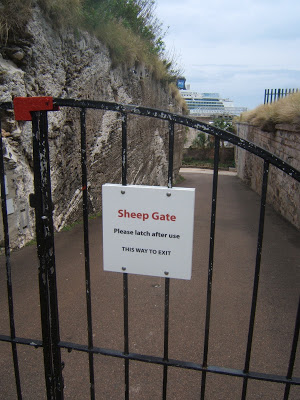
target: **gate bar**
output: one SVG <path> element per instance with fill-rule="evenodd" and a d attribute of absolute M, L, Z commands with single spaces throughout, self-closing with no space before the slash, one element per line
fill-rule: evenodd
<path fill-rule="evenodd" d="M 128 330 L 129 332 L 128 323 L 128 274 L 124 272 L 123 277 L 123 289 L 124 311 L 124 350 L 123 354 L 128 356 L 129 352 L 129 337 Z M 125 400 L 129 400 L 129 358 L 125 358 Z"/>
<path fill-rule="evenodd" d="M 300 323 L 300 300 L 299 298 L 298 308 L 295 326 L 294 334 L 291 352 L 290 359 L 287 376 L 287 379 L 292 379 L 293 370 L 296 356 L 298 342 Z M 285 388 L 284 399 L 285 400 L 287 400 L 289 396 L 290 388 L 291 384 L 287 383 Z"/>
<path fill-rule="evenodd" d="M 84 238 L 85 269 L 86 293 L 87 320 L 88 340 L 88 345 L 89 349 L 93 348 L 92 314 L 91 291 L 90 264 L 89 243 L 88 210 L 88 194 L 87 171 L 86 142 L 86 109 L 82 108 L 80 111 L 81 137 L 81 156 L 82 178 L 82 187 L 83 201 L 82 205 L 83 209 Z M 94 360 L 93 353 L 89 353 L 89 365 L 90 387 L 90 396 L 91 400 L 95 400 L 95 390 L 94 367 Z"/>
<path fill-rule="evenodd" d="M 169 307 L 170 285 L 170 278 L 165 278 L 165 294 L 164 317 L 164 355 L 163 360 L 168 362 L 168 354 L 169 332 Z M 168 158 L 169 156 L 168 171 L 168 188 L 172 189 L 173 181 L 173 170 L 174 148 L 174 127 L 175 123 L 171 120 L 169 123 L 169 151 Z M 164 364 L 163 373 L 163 392 L 162 396 L 163 400 L 166 400 L 167 396 L 168 371 L 168 366 Z"/>
<path fill-rule="evenodd" d="M 123 277 L 123 296 L 124 318 L 124 355 L 129 355 L 129 324 L 128 320 L 129 316 L 128 308 L 129 310 L 128 301 L 128 274 L 124 272 Z M 125 186 L 127 185 L 127 113 L 123 112 L 121 113 L 122 123 L 122 155 L 121 153 L 122 161 L 122 185 Z M 125 400 L 129 400 L 129 359 L 125 359 Z"/>
<path fill-rule="evenodd" d="M 255 318 L 257 302 L 260 269 L 264 229 L 264 228 L 266 201 L 268 182 L 269 162 L 265 160 L 264 163 L 261 198 L 261 203 L 259 224 L 258 241 L 257 246 L 256 261 L 254 282 L 253 286 L 252 303 L 250 317 L 248 336 L 246 355 L 245 360 L 244 373 L 247 374 L 249 373 L 250 362 L 252 346 L 254 327 Z M 244 376 L 242 395 L 242 400 L 246 399 L 247 388 L 248 378 Z"/>
<path fill-rule="evenodd" d="M 44 228 L 41 218 L 43 216 L 42 191 L 41 181 L 42 179 L 40 167 L 40 129 L 41 117 L 40 112 L 33 114 L 32 119 L 33 147 L 34 171 L 34 186 L 35 192 L 34 197 L 36 220 L 36 234 L 38 255 L 40 260 L 39 273 L 40 302 L 41 316 L 42 332 L 45 376 L 47 396 L 48 399 L 55 398 L 52 386 L 52 382 L 54 381 L 54 375 L 51 354 L 51 335 L 50 318 L 49 301 L 48 280 L 46 268 L 46 260 L 43 256 L 42 250 L 44 242 L 43 235 Z"/>
<path fill-rule="evenodd" d="M 16 339 L 15 332 L 14 312 L 13 299 L 13 294 L 11 272 L 10 251 L 9 232 L 7 211 L 6 196 L 5 173 L 4 168 L 3 145 L 1 125 L 1 119 L 0 121 L 0 168 L 1 172 L 0 176 L 1 186 L 1 195 L 2 217 L 3 223 L 4 243 L 5 247 L 6 267 L 7 291 L 8 300 L 8 304 L 10 327 L 10 334 L 12 339 Z M 17 348 L 16 343 L 11 342 L 11 347 L 13 358 L 14 370 L 16 386 L 17 394 L 19 400 L 23 399 L 22 398 L 22 393 L 21 388 L 19 368 Z"/>
<path fill-rule="evenodd" d="M 224 367 L 214 366 L 208 366 L 204 369 L 203 365 L 188 361 L 184 361 L 175 359 L 170 359 L 166 361 L 161 357 L 149 355 L 132 353 L 126 355 L 122 352 L 118 350 L 95 347 L 90 351 L 86 345 L 65 342 L 61 342 L 59 347 L 71 350 L 86 352 L 92 351 L 95 354 L 117 358 L 119 358 L 159 365 L 167 365 L 168 367 L 179 368 L 190 370 L 206 372 L 223 375 L 238 377 L 242 378 L 246 376 L 249 379 L 269 382 L 278 383 L 291 384 L 299 386 L 300 384 L 300 377 L 293 377 L 291 381 L 284 376 L 251 371 L 247 374 L 242 370 Z M 31 344 L 27 342 L 23 343 L 21 344 Z"/>
<path fill-rule="evenodd" d="M 269 161 L 270 163 L 290 176 L 300 182 L 300 172 L 290 165 L 273 154 L 246 140 L 241 138 L 234 134 L 217 128 L 203 122 L 202 122 L 165 111 L 132 105 L 122 105 L 117 103 L 100 101 L 86 100 L 78 100 L 54 98 L 53 101 L 54 106 L 61 106 L 83 108 L 81 107 L 87 108 L 119 112 L 124 112 L 131 114 L 156 118 L 169 121 L 198 130 L 200 130 L 208 134 L 229 142 L 254 154 L 261 158 Z M 11 103 L 4 103 L 0 105 L 2 109 L 11 108 Z"/>
<path fill-rule="evenodd" d="M 267 160 L 273 165 L 300 182 L 300 172 L 290 165 L 273 154 L 250 142 L 241 138 L 234 134 L 215 127 L 204 122 L 199 121 L 166 111 L 131 105 L 124 105 L 110 102 L 89 100 L 81 100 L 63 99 L 53 98 L 54 106 L 78 107 L 82 109 L 82 107 L 101 110 L 121 112 L 147 117 L 151 117 L 169 121 L 195 129 L 200 130 L 208 134 L 219 138 L 248 151 L 263 159 Z M 3 103 L 0 107 L 4 109 L 11 108 L 10 103 Z"/>
<path fill-rule="evenodd" d="M 286 376 L 250 371 L 247 375 L 241 370 L 231 368 L 216 366 L 209 366 L 205 369 L 202 365 L 193 362 L 175 359 L 170 359 L 166 362 L 162 357 L 142 354 L 130 353 L 124 356 L 124 352 L 117 350 L 97 347 L 93 347 L 93 349 L 88 349 L 89 346 L 70 342 L 60 341 L 59 347 L 70 351 L 74 350 L 76 351 L 88 353 L 92 352 L 94 354 L 110 357 L 147 363 L 159 365 L 166 365 L 173 368 L 178 368 L 203 372 L 204 370 L 210 373 L 238 377 L 242 378 L 247 377 L 248 379 L 262 381 L 300 386 L 300 377 L 293 377 L 289 380 Z M 14 342 L 14 343 L 38 348 L 43 347 L 43 343 L 39 340 L 19 337 L 13 339 L 9 336 L 4 335 L 0 335 L 0 341 L 8 342 L 9 343 Z"/>
<path fill-rule="evenodd" d="M 214 256 L 215 233 L 216 219 L 217 193 L 218 183 L 218 175 L 219 159 L 220 139 L 217 137 L 215 137 L 214 162 L 214 172 L 213 179 L 212 198 L 211 217 L 210 238 L 209 261 L 208 271 L 207 294 L 206 314 L 205 331 L 204 343 L 203 364 L 203 368 L 205 368 L 202 373 L 201 388 L 201 400 L 205 400 L 206 378 L 206 370 L 208 367 L 207 361 L 208 361 L 209 334 L 210 326 L 211 302 L 212 292 L 212 282 L 213 276 Z"/>
<path fill-rule="evenodd" d="M 60 349 L 58 345 L 60 341 L 59 331 L 57 295 L 55 264 L 53 223 L 52 215 L 53 209 L 51 194 L 50 167 L 48 137 L 48 128 L 47 111 L 32 112 L 33 153 L 34 165 L 34 196 L 36 223 L 36 234 L 38 255 L 40 263 L 39 268 L 40 301 L 44 359 L 46 387 L 48 400 L 63 400 L 63 388 L 62 369 Z"/>
<path fill-rule="evenodd" d="M 172 188 L 173 182 L 173 169 L 174 149 L 174 126 L 175 124 L 173 120 L 169 121 L 169 155 L 168 174 L 168 187 L 171 188 Z"/>
<path fill-rule="evenodd" d="M 170 278 L 165 278 L 165 295 L 164 300 L 165 298 L 164 313 L 164 355 L 163 360 L 167 362 L 169 361 L 168 354 L 169 331 L 169 305 L 170 283 Z M 163 397 L 162 395 L 163 400 L 166 400 L 167 396 L 168 371 L 168 365 L 165 364 L 163 370 Z"/>

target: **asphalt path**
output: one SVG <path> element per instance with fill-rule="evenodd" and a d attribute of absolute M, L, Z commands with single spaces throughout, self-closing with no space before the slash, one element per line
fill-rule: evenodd
<path fill-rule="evenodd" d="M 219 177 L 211 320 L 208 360 L 210 365 L 239 369 L 244 367 L 255 263 L 260 202 L 259 196 L 242 183 L 234 174 L 221 172 Z M 286 375 L 287 371 L 299 294 L 300 233 L 271 209 L 267 206 L 259 292 L 250 369 L 257 372 Z M 196 196 L 192 279 L 188 281 L 173 279 L 170 283 L 170 317 L 169 358 L 202 363 L 205 319 L 212 182 L 212 175 L 209 171 L 195 170 L 182 170 L 183 181 L 179 186 L 196 188 Z M 55 247 L 61 340 L 87 345 L 83 234 L 81 225 L 77 225 L 70 231 L 55 235 Z M 123 297 L 122 274 L 102 271 L 102 247 L 101 218 L 89 220 L 94 346 L 123 350 Z M 129 352 L 163 357 L 164 297 L 164 278 L 148 277 L 129 275 Z M 36 250 L 34 245 L 11 253 L 16 336 L 41 340 L 41 335 Z M 46 399 L 45 393 L 42 350 L 30 346 L 18 345 L 23 399 Z M 96 399 L 124 399 L 124 362 L 119 359 L 95 355 Z M 130 361 L 130 399 L 139 400 L 162 399 L 162 366 Z M 89 399 L 88 356 L 84 353 L 63 351 L 65 399 Z M 177 368 L 169 368 L 168 399 L 191 400 L 200 399 L 201 373 Z M 242 379 L 212 374 L 207 377 L 206 400 L 233 400 L 241 398 Z M 0 399 L 7 400 L 16 399 L 10 344 L 0 342 Z M 275 400 L 283 398 L 284 385 L 249 380 L 247 399 L 260 399 Z M 1 256 L 0 281 L 0 334 L 9 334 L 5 270 L 5 260 Z M 289 399 L 300 400 L 300 389 L 293 387 Z M 300 376 L 299 350 L 295 366 L 295 375 Z"/>

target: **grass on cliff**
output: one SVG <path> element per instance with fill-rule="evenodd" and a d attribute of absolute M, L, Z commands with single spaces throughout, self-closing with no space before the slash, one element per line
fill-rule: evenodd
<path fill-rule="evenodd" d="M 10 37 L 18 36 L 20 32 L 22 32 L 28 21 L 31 16 L 32 4 L 32 0 L 1 0 L 0 7 L 0 43 L 2 44 L 7 42 Z"/>
<path fill-rule="evenodd" d="M 93 34 L 108 47 L 114 65 L 126 63 L 130 65 L 137 63 L 145 64 L 155 77 L 163 81 L 169 82 L 174 81 L 182 73 L 174 57 L 167 56 L 163 39 L 165 34 L 162 24 L 155 15 L 155 0 L 1 0 L 0 9 L 0 38 L 2 43 L 13 41 L 24 34 L 24 29 L 32 14 L 32 10 L 38 4 L 44 15 L 56 29 L 70 27 L 78 31 L 81 29 L 86 30 Z"/>
<path fill-rule="evenodd" d="M 260 127 L 263 130 L 271 132 L 275 130 L 275 125 L 278 124 L 285 123 L 294 125 L 300 129 L 300 92 L 298 92 L 287 96 L 271 104 L 265 104 L 258 107 L 250 111 L 241 114 L 238 122 L 246 122 L 252 125 Z"/>

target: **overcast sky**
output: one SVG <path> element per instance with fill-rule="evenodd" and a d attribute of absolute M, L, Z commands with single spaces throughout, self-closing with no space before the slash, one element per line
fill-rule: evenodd
<path fill-rule="evenodd" d="M 264 97 L 264 89 L 273 89 L 300 88 L 300 0 L 156 0 L 156 13 L 158 18 L 168 30 L 164 41 L 169 52 L 176 54 L 178 62 L 182 67 L 187 83 L 191 84 L 191 89 L 200 92 L 218 92 L 222 97 L 232 99 L 237 106 L 244 106 L 251 109 L 263 103 Z"/>

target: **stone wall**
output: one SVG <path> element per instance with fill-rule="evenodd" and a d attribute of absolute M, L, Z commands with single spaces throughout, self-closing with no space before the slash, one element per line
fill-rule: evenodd
<path fill-rule="evenodd" d="M 133 65 L 113 66 L 108 50 L 102 43 L 85 32 L 57 31 L 44 18 L 38 7 L 36 7 L 22 37 L 1 48 L 0 63 L 0 102 L 10 101 L 17 96 L 50 96 L 62 98 L 89 99 L 138 105 L 182 113 L 167 85 L 159 81 L 145 66 L 137 63 Z M 81 183 L 79 110 L 62 108 L 61 110 L 49 113 L 49 125 L 51 172 L 54 209 L 54 222 L 56 230 L 61 230 L 65 225 L 81 218 Z M 15 122 L 13 112 L 4 112 L 2 116 L 2 135 L 5 149 L 4 153 L 6 174 L 9 190 L 7 197 L 11 205 L 10 210 L 11 243 L 13 247 L 20 247 L 34 237 L 34 212 L 28 205 L 28 195 L 33 192 L 33 181 L 31 135 L 31 122 Z M 121 183 L 121 117 L 118 113 L 87 110 L 87 145 L 89 208 L 91 213 L 101 212 L 101 185 L 106 182 Z M 168 153 L 168 124 L 164 121 L 135 116 L 128 116 L 128 183 L 156 185 L 167 185 Z M 174 177 L 178 174 L 181 163 L 185 131 L 177 126 L 175 134 Z M 172 103 L 172 111 L 168 108 Z"/>
<path fill-rule="evenodd" d="M 277 125 L 275 132 L 264 132 L 257 127 L 246 124 L 238 124 L 238 136 L 252 142 L 277 156 L 298 170 L 300 170 L 300 131 L 290 125 Z M 273 206 L 278 212 L 300 230 L 300 184 L 285 173 L 270 165 L 267 198 L 267 202 Z M 263 161 L 259 158 L 239 148 L 236 153 L 237 157 L 237 170 L 238 176 L 250 186 L 254 190 L 260 194 L 261 189 L 263 165 Z"/>

